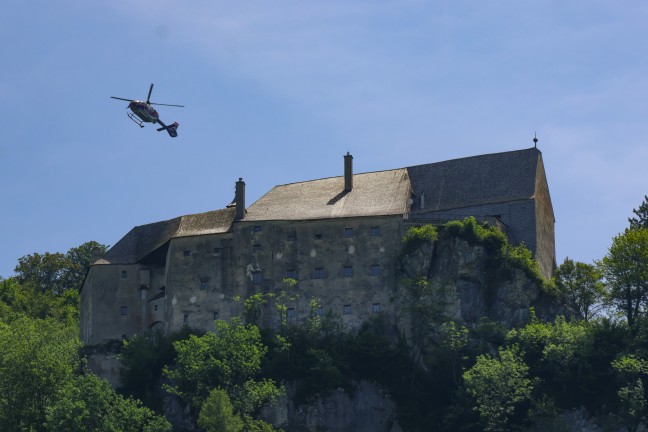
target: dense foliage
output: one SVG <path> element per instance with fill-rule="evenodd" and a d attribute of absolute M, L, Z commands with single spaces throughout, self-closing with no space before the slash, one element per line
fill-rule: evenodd
<path fill-rule="evenodd" d="M 164 417 L 157 415 L 137 401 L 118 395 L 106 381 L 93 375 L 84 368 L 84 362 L 79 353 L 80 347 L 78 313 L 79 290 L 93 256 L 104 251 L 106 247 L 94 242 L 89 242 L 64 254 L 35 254 L 21 258 L 16 269 L 16 276 L 0 281 L 0 423 L 2 430 L 21 432 L 96 431 L 128 431 L 169 432 L 171 426 Z"/>

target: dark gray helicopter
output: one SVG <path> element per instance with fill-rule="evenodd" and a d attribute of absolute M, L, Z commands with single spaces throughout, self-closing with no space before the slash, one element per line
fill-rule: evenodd
<path fill-rule="evenodd" d="M 127 108 L 129 108 L 132 112 L 128 113 L 128 117 L 142 128 L 144 127 L 143 122 L 154 123 L 159 123 L 162 127 L 158 128 L 157 131 L 161 131 L 166 130 L 171 137 L 177 137 L 177 129 L 180 123 L 176 122 L 170 125 L 165 125 L 159 118 L 158 112 L 150 105 L 170 106 L 179 107 L 184 107 L 183 105 L 179 105 L 156 103 L 151 103 L 150 98 L 153 88 L 153 84 L 151 84 L 146 101 L 142 101 L 111 96 L 111 98 L 130 102 Z"/>

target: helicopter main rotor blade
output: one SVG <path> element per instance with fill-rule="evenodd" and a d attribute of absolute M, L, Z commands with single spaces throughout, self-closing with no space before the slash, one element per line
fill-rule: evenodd
<path fill-rule="evenodd" d="M 150 86 L 150 87 L 147 98 L 146 103 L 149 104 L 150 102 L 150 98 L 153 88 L 153 82 Z"/>
<path fill-rule="evenodd" d="M 149 103 L 149 105 L 159 105 L 164 106 L 181 107 L 185 107 L 182 105 L 169 104 L 157 103 Z"/>
<path fill-rule="evenodd" d="M 122 100 L 131 102 L 134 100 L 132 99 L 121 98 L 117 97 L 111 96 L 111 98 L 119 100 Z"/>

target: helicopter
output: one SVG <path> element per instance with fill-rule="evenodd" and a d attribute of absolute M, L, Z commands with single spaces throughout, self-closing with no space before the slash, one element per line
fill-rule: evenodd
<path fill-rule="evenodd" d="M 114 99 L 128 101 L 129 103 L 128 107 L 132 112 L 127 113 L 128 117 L 134 122 L 142 128 L 144 127 L 143 122 L 154 123 L 158 123 L 162 126 L 156 130 L 161 131 L 166 130 L 171 137 L 177 137 L 177 129 L 179 125 L 178 121 L 166 126 L 160 119 L 157 111 L 150 105 L 158 105 L 180 107 L 184 107 L 183 105 L 179 105 L 155 103 L 150 103 L 150 98 L 154 85 L 151 83 L 146 102 L 142 101 L 111 96 Z"/>

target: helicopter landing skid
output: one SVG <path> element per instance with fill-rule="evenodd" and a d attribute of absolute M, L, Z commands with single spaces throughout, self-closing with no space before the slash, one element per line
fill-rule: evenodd
<path fill-rule="evenodd" d="M 132 113 L 127 113 L 128 117 L 139 126 L 141 127 L 139 128 L 144 128 L 143 121 L 137 117 Z"/>

